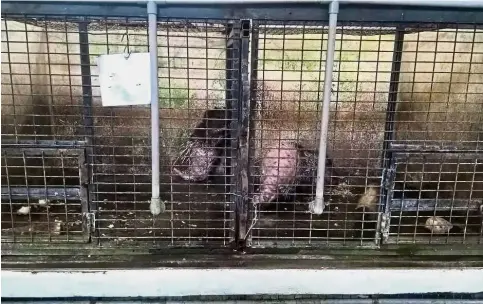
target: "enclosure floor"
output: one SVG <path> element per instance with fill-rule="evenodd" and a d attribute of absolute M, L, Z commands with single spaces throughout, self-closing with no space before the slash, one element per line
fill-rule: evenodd
<path fill-rule="evenodd" d="M 95 224 L 97 229 L 93 236 L 95 244 L 103 246 L 135 246 L 147 242 L 153 245 L 193 246 L 220 245 L 228 245 L 234 236 L 234 210 L 233 197 L 223 180 L 215 179 L 211 184 L 195 184 L 164 177 L 162 181 L 161 195 L 166 204 L 166 211 L 153 218 L 149 210 L 149 183 L 129 184 L 121 182 L 115 185 L 109 185 L 97 188 L 97 197 L 98 211 Z M 327 205 L 323 214 L 318 216 L 308 213 L 308 202 L 284 203 L 275 202 L 262 207 L 255 216 L 253 206 L 249 205 L 249 219 L 247 225 L 251 237 L 247 239 L 255 246 L 267 246 L 280 244 L 293 245 L 328 244 L 332 242 L 353 243 L 374 242 L 375 233 L 377 226 L 377 213 L 355 209 L 364 187 L 352 187 L 349 180 L 329 189 L 326 197 Z M 48 208 L 33 205 L 30 215 L 18 215 L 16 209 L 28 202 L 19 202 L 10 213 L 11 205 L 2 202 L 2 241 L 27 242 L 31 243 L 56 240 L 61 242 L 76 241 L 83 241 L 81 208 L 79 204 L 53 202 Z M 424 220 L 433 214 L 419 214 L 413 221 L 398 225 L 398 216 L 393 214 L 389 235 L 432 237 L 424 227 Z M 481 218 L 477 216 L 469 218 L 467 231 L 459 229 L 458 218 L 453 214 L 455 229 L 451 236 L 481 235 Z"/>

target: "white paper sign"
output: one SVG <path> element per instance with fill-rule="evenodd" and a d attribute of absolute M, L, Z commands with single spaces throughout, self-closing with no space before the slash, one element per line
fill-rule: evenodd
<path fill-rule="evenodd" d="M 98 57 L 99 78 L 102 104 L 104 106 L 116 106 L 145 105 L 150 104 L 150 58 L 149 53 L 133 53 L 129 54 L 116 54 L 102 55 Z"/>

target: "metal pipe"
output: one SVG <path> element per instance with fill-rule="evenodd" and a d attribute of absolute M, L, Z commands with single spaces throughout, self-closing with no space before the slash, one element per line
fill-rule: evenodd
<path fill-rule="evenodd" d="M 150 210 L 153 215 L 158 215 L 165 210 L 164 202 L 161 201 L 160 196 L 160 166 L 159 159 L 160 155 L 159 142 L 159 109 L 158 86 L 158 80 L 157 35 L 157 6 L 155 1 L 149 1 L 147 4 L 147 9 L 149 25 L 149 42 L 150 64 L 150 76 L 151 98 L 151 135 L 152 179 L 152 196 L 150 204 Z"/>
<path fill-rule="evenodd" d="M 202 5 L 225 4 L 298 4 L 307 4 L 311 3 L 324 4 L 328 4 L 332 2 L 329 0 L 84 0 L 81 2 L 114 3 L 140 3 L 153 2 L 162 5 L 195 4 Z M 377 5 L 419 6 L 468 8 L 483 8 L 483 1 L 479 0 L 437 0 L 439 1 L 431 0 L 339 0 L 339 3 L 344 4 Z M 37 1 L 40 2 L 80 2 L 77 0 L 49 0 L 47 1 Z M 15 0 L 10 2 L 32 2 L 32 0 Z"/>
<path fill-rule="evenodd" d="M 325 72 L 324 80 L 323 107 L 321 117 L 321 129 L 319 143 L 318 165 L 316 185 L 316 195 L 315 200 L 310 205 L 310 212 L 314 214 L 320 215 L 323 211 L 325 207 L 324 196 L 324 182 L 327 144 L 328 130 L 329 116 L 332 88 L 332 82 L 335 46 L 337 20 L 339 9 L 339 2 L 337 0 L 330 2 L 329 9 L 329 26 Z"/>

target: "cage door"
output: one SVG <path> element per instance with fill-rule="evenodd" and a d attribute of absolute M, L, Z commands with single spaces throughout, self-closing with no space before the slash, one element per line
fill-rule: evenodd
<path fill-rule="evenodd" d="M 406 153 L 401 152 L 393 154 L 391 166 L 386 175 L 387 195 L 386 210 L 383 216 L 382 231 L 383 241 L 387 243 L 430 243 L 434 244 L 461 243 L 468 244 L 481 242 L 482 236 L 482 227 L 483 163 L 481 157 L 478 153 L 421 152 L 412 152 Z"/>
<path fill-rule="evenodd" d="M 2 209 L 2 242 L 11 243 L 26 243 L 35 244 L 46 243 L 89 242 L 92 223 L 92 218 L 88 212 L 87 169 L 86 171 L 85 151 L 78 142 L 64 141 L 46 141 L 2 142 L 2 185 L 1 189 Z"/>

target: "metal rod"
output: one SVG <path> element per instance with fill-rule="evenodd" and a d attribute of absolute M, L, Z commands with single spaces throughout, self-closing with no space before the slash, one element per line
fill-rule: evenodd
<path fill-rule="evenodd" d="M 2 140 L 1 145 L 2 149 L 9 148 L 19 149 L 20 148 L 42 148 L 65 149 L 76 149 L 83 148 L 88 144 L 84 141 L 80 141 L 74 140 L 75 141 L 61 140 L 54 140 L 56 141 L 50 140 Z"/>
<path fill-rule="evenodd" d="M 452 145 L 448 145 L 440 144 L 442 145 L 430 144 L 417 144 L 397 143 L 393 140 L 389 145 L 388 149 L 394 153 L 400 152 L 405 153 L 449 153 L 453 154 L 456 158 L 458 154 L 466 154 L 473 155 L 480 152 L 477 148 L 463 149 L 457 146 Z M 3 148 L 3 142 L 2 145 Z"/>
<path fill-rule="evenodd" d="M 324 81 L 323 106 L 321 118 L 321 129 L 319 143 L 319 148 L 318 165 L 316 185 L 316 195 L 315 200 L 310 205 L 310 212 L 319 215 L 322 213 L 325 207 L 324 198 L 324 179 L 325 171 L 328 130 L 330 104 L 331 100 L 334 57 L 336 34 L 337 19 L 339 8 L 339 4 L 337 0 L 330 3 L 329 10 L 329 26 L 327 50 Z"/>
<path fill-rule="evenodd" d="M 28 198 L 33 199 L 46 199 L 44 198 L 63 200 L 63 199 L 70 200 L 78 200 L 80 197 L 80 187 L 55 187 L 51 188 L 37 187 L 11 186 L 1 186 L 1 195 L 2 199 L 23 200 Z"/>
<path fill-rule="evenodd" d="M 195 4 L 202 5 L 225 4 L 232 4 L 236 5 L 245 4 L 308 4 L 312 3 L 323 4 L 328 4 L 333 1 L 328 0 L 84 0 L 81 2 L 114 3 L 145 3 L 153 2 L 154 4 L 167 5 Z M 483 1 L 479 0 L 437 0 L 439 1 L 431 0 L 339 0 L 340 4 L 376 5 L 414 6 L 424 7 L 422 6 L 439 7 L 472 8 L 483 8 Z M 37 1 L 40 2 L 80 2 L 77 0 L 49 0 L 47 1 Z M 8 2 L 32 2 L 32 0 L 16 0 Z"/>
<path fill-rule="evenodd" d="M 446 199 L 394 199 L 390 203 L 390 211 L 394 211 L 396 212 L 401 211 L 406 212 L 427 211 L 434 212 L 434 210 L 441 211 L 445 210 L 450 211 L 450 210 L 457 211 L 465 211 L 469 210 L 478 211 L 482 203 L 477 200 L 472 200 L 462 199 L 460 200 Z"/>
<path fill-rule="evenodd" d="M 153 215 L 157 215 L 165 211 L 165 205 L 160 198 L 160 166 L 159 159 L 160 155 L 159 138 L 159 109 L 158 86 L 158 76 L 157 31 L 157 6 L 155 1 L 149 1 L 147 4 L 147 8 L 149 24 L 149 42 L 150 64 L 151 104 L 151 137 L 152 177 L 152 196 L 150 204 L 150 210 Z"/>

